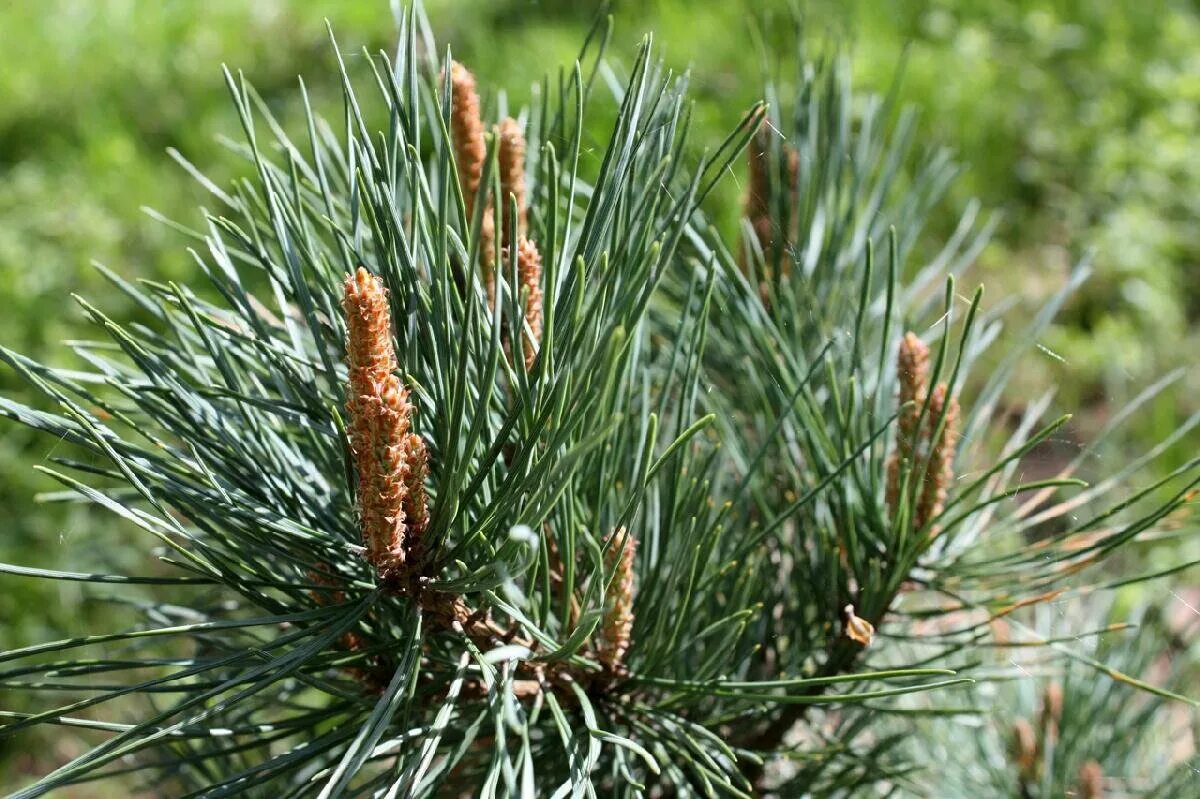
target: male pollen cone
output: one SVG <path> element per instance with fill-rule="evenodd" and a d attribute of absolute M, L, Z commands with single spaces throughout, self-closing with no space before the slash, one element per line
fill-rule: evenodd
<path fill-rule="evenodd" d="M 391 323 L 387 294 L 380 280 L 361 267 L 344 281 L 344 308 L 347 326 L 349 371 L 347 390 L 348 429 L 357 472 L 361 535 L 367 556 L 383 577 L 396 577 L 411 553 L 415 551 L 428 520 L 424 485 L 427 457 L 424 441 L 410 430 L 413 411 L 408 392 L 397 376 L 398 366 L 392 342 Z"/>
<path fill-rule="evenodd" d="M 950 396 L 946 383 L 939 383 L 930 398 L 927 435 L 931 440 L 928 466 L 914 519 L 915 525 L 919 528 L 942 513 L 950 485 L 954 478 L 953 463 L 958 440 L 959 406 L 957 399 Z M 941 429 L 936 428 L 941 421 Z"/>
<path fill-rule="evenodd" d="M 625 656 L 629 648 L 634 617 L 633 609 L 634 587 L 634 559 L 637 543 L 632 534 L 621 528 L 615 532 L 616 546 L 608 552 L 609 565 L 614 566 L 616 573 L 609 587 L 601 631 L 601 641 L 598 654 L 600 662 L 611 672 L 618 673 L 623 670 Z"/>
<path fill-rule="evenodd" d="M 499 124 L 498 137 L 498 166 L 500 179 L 503 227 L 502 232 L 502 246 L 508 248 L 510 232 L 513 222 L 510 204 L 515 200 L 517 211 L 516 223 L 518 239 L 524 237 L 527 224 L 525 174 L 525 163 L 526 143 L 519 124 L 513 118 L 507 117 Z"/>
<path fill-rule="evenodd" d="M 899 390 L 899 402 L 902 407 L 897 423 L 896 446 L 887 464 L 887 484 L 886 493 L 887 503 L 894 516 L 899 510 L 901 466 L 905 463 L 911 467 L 914 458 L 918 435 L 917 425 L 928 389 L 930 352 L 928 346 L 912 332 L 907 332 L 902 340 L 898 350 L 896 368 Z"/>
<path fill-rule="evenodd" d="M 517 253 L 517 262 L 518 278 L 522 290 L 526 292 L 524 315 L 526 328 L 522 336 L 525 367 L 530 370 L 535 362 L 543 330 L 543 295 L 541 285 L 542 266 L 540 253 L 535 243 L 531 240 L 522 238 L 519 243 Z"/>
<path fill-rule="evenodd" d="M 486 157 L 486 147 L 478 93 L 474 76 L 461 63 L 453 62 L 451 66 L 451 106 L 450 129 L 456 166 L 465 201 L 468 218 L 472 219 Z"/>

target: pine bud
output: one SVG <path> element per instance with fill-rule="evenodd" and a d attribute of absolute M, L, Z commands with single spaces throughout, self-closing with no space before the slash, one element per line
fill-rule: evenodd
<path fill-rule="evenodd" d="M 410 430 L 413 411 L 408 392 L 395 374 L 398 368 L 393 346 L 387 293 L 380 280 L 361 267 L 344 282 L 344 306 L 348 335 L 349 380 L 347 390 L 348 428 L 358 476 L 358 499 L 362 537 L 368 558 L 384 577 L 394 576 L 405 563 L 407 553 L 415 549 L 428 520 L 425 495 L 426 452 L 423 440 Z"/>
<path fill-rule="evenodd" d="M 472 218 L 482 177 L 483 168 L 486 158 L 486 147 L 478 93 L 474 76 L 461 63 L 453 62 L 451 66 L 451 106 L 450 127 L 456 167 L 465 201 L 468 218 Z"/>
<path fill-rule="evenodd" d="M 844 609 L 845 618 L 845 632 L 848 638 L 868 648 L 873 642 L 875 628 L 870 622 L 857 616 L 853 605 L 846 605 Z"/>
<path fill-rule="evenodd" d="M 598 654 L 599 661 L 609 672 L 618 673 L 623 670 L 624 659 L 630 645 L 633 621 L 634 575 L 634 557 L 637 543 L 635 538 L 622 527 L 614 533 L 615 543 L 608 551 L 609 566 L 615 569 L 615 575 L 609 585 Z"/>

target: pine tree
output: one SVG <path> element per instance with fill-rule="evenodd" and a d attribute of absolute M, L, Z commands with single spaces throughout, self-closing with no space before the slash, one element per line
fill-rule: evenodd
<path fill-rule="evenodd" d="M 177 796 L 848 796 L 873 785 L 922 796 L 931 784 L 969 794 L 977 788 L 970 764 L 946 779 L 944 715 L 1016 725 L 1020 702 L 994 718 L 980 699 L 1015 676 L 983 657 L 990 647 L 1038 645 L 1047 677 L 1062 669 L 1063 701 L 1013 748 L 980 738 L 979 763 L 1013 765 L 995 788 L 1046 797 L 1070 783 L 1086 793 L 1116 775 L 1084 744 L 1050 767 L 1047 730 L 1064 743 L 1092 695 L 1149 697 L 1127 721 L 1143 725 L 1192 701 L 1140 678 L 1152 649 L 1134 639 L 1128 673 L 1069 642 L 1021 621 L 1051 604 L 1155 576 L 1105 578 L 1101 562 L 1137 538 L 1188 524 L 1181 514 L 1198 479 L 1193 462 L 1137 490 L 1133 480 L 1172 440 L 1089 487 L 1077 478 L 1097 440 L 1055 476 L 1022 483 L 1022 461 L 1067 421 L 1042 422 L 1051 397 L 1030 401 L 1014 426 L 1001 419 L 1004 384 L 1085 270 L 1024 330 L 1005 333 L 1005 306 L 989 309 L 954 288 L 988 236 L 972 207 L 946 245 L 922 260 L 921 227 L 957 167 L 943 151 L 926 153 L 912 174 L 913 118 L 880 98 L 855 98 L 840 60 L 805 64 L 790 110 L 773 92 L 703 158 L 689 142 L 685 79 L 671 75 L 644 44 L 622 85 L 604 59 L 607 25 L 597 27 L 567 79 L 541 85 L 541 103 L 507 119 L 488 116 L 487 78 L 438 53 L 422 13 L 405 13 L 396 54 L 367 54 L 369 93 L 356 90 L 339 52 L 346 104 L 339 127 L 309 111 L 304 137 L 294 141 L 242 78 L 226 73 L 255 179 L 210 189 L 218 207 L 190 237 L 207 290 L 106 276 L 152 321 L 123 325 L 79 299 L 107 340 L 72 344 L 91 371 L 56 369 L 2 349 L 3 360 L 59 406 L 54 413 L 0 399 L 0 414 L 77 445 L 90 457 L 43 468 L 75 498 L 109 509 L 162 546 L 167 576 L 77 574 L 3 565 L 6 574 L 156 588 L 142 625 L 0 653 L 5 684 L 30 694 L 44 711 L 7 715 L 6 737 L 48 724 L 105 732 L 100 744 L 15 794 L 24 799 L 97 778 L 141 779 Z M 705 199 L 746 158 L 744 229 L 731 245 L 705 215 Z M 595 166 L 581 158 L 592 109 L 610 89 L 618 109 Z M 1119 777 L 1138 775 L 1132 747 Z"/>

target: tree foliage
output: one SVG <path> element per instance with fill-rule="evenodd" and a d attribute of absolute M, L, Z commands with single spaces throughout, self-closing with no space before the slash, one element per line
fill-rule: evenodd
<path fill-rule="evenodd" d="M 149 323 L 121 325 L 80 299 L 105 340 L 72 343 L 87 370 L 60 369 L 0 350 L 11 368 L 58 405 L 54 413 L 0 399 L 1 414 L 78 446 L 85 455 L 44 467 L 71 499 L 106 507 L 157 542 L 165 572 L 136 576 L 0 567 L 11 575 L 155 588 L 139 626 L 0 653 L 0 680 L 37 698 L 37 713 L 7 713 L 6 737 L 46 724 L 105 733 L 96 747 L 14 794 L 23 799 L 96 778 L 166 780 L 181 796 L 426 796 L 843 795 L 872 784 L 920 793 L 924 752 L 914 744 L 943 696 L 966 696 L 1014 676 L 984 663 L 998 621 L 1102 587 L 1101 561 L 1138 538 L 1187 529 L 1179 514 L 1198 478 L 1191 463 L 1149 488 L 1127 489 L 1140 468 L 1176 442 L 1170 440 L 1089 487 L 1076 477 L 1090 449 L 1049 477 L 1025 480 L 1022 463 L 1066 421 L 1045 421 L 1050 396 L 1028 401 L 1014 424 L 1005 419 L 1004 383 L 1056 312 L 1060 296 L 1018 334 L 1005 332 L 1006 307 L 954 289 L 988 234 L 971 207 L 951 240 L 926 263 L 912 263 L 923 220 L 956 170 L 946 152 L 913 153 L 913 118 L 884 99 L 856 97 L 837 59 L 802 63 L 796 99 L 752 107 L 732 134 L 697 159 L 689 145 L 686 82 L 655 59 L 648 41 L 625 73 L 603 59 L 608 24 L 597 25 L 574 68 L 542 83 L 536 105 L 509 115 L 502 95 L 479 108 L 463 69 L 437 48 L 420 10 L 404 13 L 396 52 L 340 57 L 346 94 L 342 117 L 331 123 L 310 110 L 306 130 L 291 138 L 241 76 L 225 73 L 246 141 L 231 147 L 255 176 L 222 188 L 188 165 L 214 197 L 201 230 L 174 222 L 209 285 L 203 290 L 105 275 L 143 309 Z M 744 231 L 730 244 L 705 217 L 704 200 L 747 151 L 750 163 Z M 1101 658 L 1043 638 L 1089 687 L 1113 675 Z M 609 138 L 591 142 L 586 118 L 612 106 Z M 1144 681 L 1126 679 L 1158 699 L 1190 700 Z"/>

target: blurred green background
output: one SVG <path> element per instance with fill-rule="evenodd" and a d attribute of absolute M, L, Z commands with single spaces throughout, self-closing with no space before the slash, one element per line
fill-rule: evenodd
<path fill-rule="evenodd" d="M 841 42 L 860 87 L 886 92 L 903 61 L 902 98 L 920 107 L 923 134 L 954 147 L 968 167 L 936 220 L 934 234 L 947 232 L 970 197 L 1004 213 L 997 237 L 980 259 L 992 295 L 1016 292 L 1031 303 L 1061 285 L 1069 267 L 1091 249 L 1098 275 L 1072 303 L 1023 379 L 1032 386 L 1058 383 L 1061 401 L 1097 423 L 1157 374 L 1187 361 L 1197 342 L 1200 252 L 1200 10 L 1194 2 L 1114 0 L 1110 3 L 991 0 L 797 3 L 792 0 L 639 0 L 615 3 L 614 56 L 627 61 L 643 34 L 652 30 L 669 65 L 693 71 L 699 142 L 717 142 L 760 93 L 764 75 L 786 75 L 793 9 L 804 11 L 806 36 L 815 48 Z M 240 137 L 220 72 L 222 62 L 243 71 L 284 120 L 295 121 L 300 100 L 295 76 L 302 73 L 318 107 L 337 117 L 341 102 L 323 19 L 329 18 L 346 53 L 392 46 L 393 24 L 386 0 L 9 0 L 0 8 L 0 339 L 0 343 L 36 358 L 62 362 L 60 343 L 84 330 L 69 294 L 81 293 L 118 318 L 132 311 L 88 265 L 96 259 L 127 277 L 190 279 L 193 274 L 182 238 L 140 212 L 142 205 L 193 224 L 207 196 L 165 153 L 172 146 L 220 182 L 233 176 L 237 161 L 221 154 L 220 136 Z M 573 59 L 597 5 L 569 0 L 430 0 L 425 4 L 439 40 L 477 73 L 484 87 L 501 85 L 520 103 L 534 80 Z M 6 423 L 0 426 L 0 561 L 73 569 L 143 560 L 144 548 L 113 546 L 110 520 L 85 508 L 34 504 L 34 494 L 52 487 L 30 467 L 52 454 L 55 445 Z M 0 600 L 0 649 L 81 633 L 114 606 L 65 584 L 4 577 Z M 1196 408 L 1200 382 L 1193 368 L 1182 387 L 1140 413 L 1129 446 L 1143 449 Z M 0 785 L 73 754 L 79 741 L 62 735 L 36 754 L 0 740 Z M 736 213 L 737 185 L 729 180 L 715 201 L 728 225 Z M 0 392 L 30 399 L 11 373 L 0 368 Z"/>

